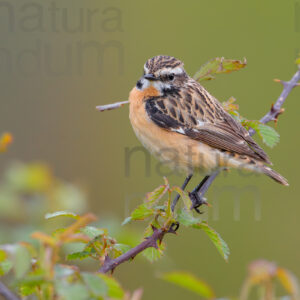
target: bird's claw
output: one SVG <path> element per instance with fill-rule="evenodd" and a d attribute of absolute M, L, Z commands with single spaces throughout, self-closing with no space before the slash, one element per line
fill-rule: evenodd
<path fill-rule="evenodd" d="M 170 233 L 176 233 L 176 232 L 179 228 L 180 225 L 179 222 L 175 222 L 173 223 L 172 223 L 168 231 Z"/>
<path fill-rule="evenodd" d="M 208 205 L 206 198 L 203 197 L 196 192 L 190 192 L 189 195 L 191 202 L 192 202 L 191 209 L 194 209 L 197 213 L 201 214 L 204 213 L 199 210 L 200 205 L 201 206 L 204 205 Z"/>

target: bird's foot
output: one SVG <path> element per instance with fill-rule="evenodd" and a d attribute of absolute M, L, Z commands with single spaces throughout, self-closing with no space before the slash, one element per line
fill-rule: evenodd
<path fill-rule="evenodd" d="M 179 222 L 176 222 L 172 223 L 168 231 L 170 233 L 175 233 L 176 235 L 176 232 L 179 228 L 180 225 Z"/>
<path fill-rule="evenodd" d="M 191 202 L 192 202 L 191 209 L 194 209 L 197 213 L 201 214 L 204 213 L 199 210 L 200 205 L 201 206 L 204 205 L 208 205 L 206 198 L 203 197 L 196 192 L 198 191 L 192 191 L 194 192 L 190 192 L 189 195 Z"/>

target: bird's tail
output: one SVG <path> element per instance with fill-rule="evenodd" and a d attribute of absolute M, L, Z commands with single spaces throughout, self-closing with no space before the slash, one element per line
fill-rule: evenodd
<path fill-rule="evenodd" d="M 277 182 L 285 186 L 289 186 L 287 179 L 286 179 L 278 173 L 269 167 L 264 165 L 263 164 L 260 168 L 261 172 L 265 174 Z"/>

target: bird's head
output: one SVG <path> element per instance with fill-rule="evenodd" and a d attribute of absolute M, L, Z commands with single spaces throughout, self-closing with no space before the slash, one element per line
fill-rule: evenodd
<path fill-rule="evenodd" d="M 183 62 L 173 57 L 169 56 L 164 56 L 161 55 L 148 59 L 144 66 L 144 73 L 142 77 L 138 81 L 136 85 L 137 89 L 142 91 L 152 86 L 161 94 L 163 94 L 175 88 L 179 88 L 188 77 L 183 67 Z"/>

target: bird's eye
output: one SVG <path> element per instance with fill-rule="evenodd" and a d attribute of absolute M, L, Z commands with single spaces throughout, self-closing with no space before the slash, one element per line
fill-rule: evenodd
<path fill-rule="evenodd" d="M 175 77 L 173 73 L 169 75 L 168 74 L 168 78 L 170 81 L 174 80 Z"/>

